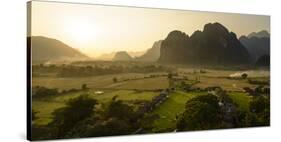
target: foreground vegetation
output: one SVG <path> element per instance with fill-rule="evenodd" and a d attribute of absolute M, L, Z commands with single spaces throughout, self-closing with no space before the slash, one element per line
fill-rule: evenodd
<path fill-rule="evenodd" d="M 268 76 L 255 76 L 246 73 L 233 77 L 230 76 L 238 71 L 220 70 L 192 69 L 168 67 L 160 66 L 156 65 L 138 64 L 138 70 L 135 70 L 135 64 L 130 64 L 121 72 L 114 71 L 101 74 L 83 72 L 85 70 L 94 70 L 104 68 L 111 69 L 113 65 L 110 63 L 103 64 L 99 63 L 94 63 L 95 67 L 91 67 L 91 62 L 79 62 L 69 65 L 38 65 L 34 66 L 32 97 L 32 118 L 33 140 L 61 138 L 93 137 L 132 134 L 155 133 L 181 131 L 206 130 L 213 129 L 267 126 L 270 124 L 270 95 L 269 80 Z M 77 74 L 74 72 L 64 74 L 60 74 L 64 68 L 77 69 Z M 76 76 L 82 69 L 82 76 Z M 117 63 L 118 68 L 125 64 Z"/>

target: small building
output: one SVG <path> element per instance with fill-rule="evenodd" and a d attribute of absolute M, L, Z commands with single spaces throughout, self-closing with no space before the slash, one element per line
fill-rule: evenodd
<path fill-rule="evenodd" d="M 103 91 L 96 91 L 94 92 L 96 95 L 100 95 L 104 93 Z"/>

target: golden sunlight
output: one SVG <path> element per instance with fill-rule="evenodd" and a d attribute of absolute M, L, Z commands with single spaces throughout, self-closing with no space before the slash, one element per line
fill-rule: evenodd
<path fill-rule="evenodd" d="M 81 45 L 85 45 L 94 40 L 97 35 L 97 28 L 95 28 L 95 26 L 92 21 L 75 19 L 76 20 L 70 21 L 68 21 L 65 25 L 65 30 L 69 37 L 72 41 L 77 43 Z"/>

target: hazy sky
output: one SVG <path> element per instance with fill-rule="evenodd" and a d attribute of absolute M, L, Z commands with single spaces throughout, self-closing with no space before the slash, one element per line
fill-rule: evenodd
<path fill-rule="evenodd" d="M 69 45 L 74 48 L 77 48 L 84 53 L 93 57 L 106 53 L 125 50 L 128 51 L 143 51 L 151 47 L 154 42 L 165 38 L 169 32 L 176 30 L 180 30 L 190 35 L 197 30 L 202 30 L 206 23 L 214 22 L 218 22 L 224 25 L 231 31 L 235 32 L 238 37 L 242 35 L 247 35 L 252 32 L 263 30 L 270 31 L 270 20 L 269 16 L 246 15 L 237 14 L 201 12 L 173 10 L 154 9 L 150 9 L 126 7 L 118 7 L 95 5 L 91 5 L 64 3 L 60 3 L 33 1 L 32 4 L 32 36 L 44 36 L 57 39 Z"/>

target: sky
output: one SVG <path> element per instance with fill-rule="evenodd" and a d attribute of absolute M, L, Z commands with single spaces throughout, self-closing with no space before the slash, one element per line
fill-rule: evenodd
<path fill-rule="evenodd" d="M 31 36 L 43 36 L 59 40 L 72 47 L 77 49 L 91 57 L 97 57 L 103 54 L 119 51 L 128 51 L 133 52 L 140 51 L 144 51 L 152 47 L 153 43 L 158 40 L 165 39 L 169 32 L 176 30 L 184 32 L 190 36 L 195 30 L 202 30 L 205 24 L 209 23 L 218 22 L 222 24 L 231 31 L 235 32 L 239 38 L 242 35 L 248 35 L 249 33 L 264 30 L 270 31 L 270 17 L 266 16 L 239 14 L 222 13 L 212 12 L 205 12 L 181 10 L 155 9 L 149 8 L 122 7 L 84 4 L 64 3 L 54 2 L 34 1 L 32 2 L 31 29 Z"/>

